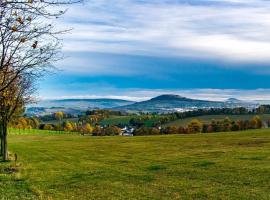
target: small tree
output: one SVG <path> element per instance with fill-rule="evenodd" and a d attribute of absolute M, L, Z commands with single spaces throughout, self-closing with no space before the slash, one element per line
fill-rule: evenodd
<path fill-rule="evenodd" d="M 64 131 L 69 131 L 67 132 L 73 131 L 73 127 L 71 123 L 67 121 L 67 122 L 64 123 Z"/>
<path fill-rule="evenodd" d="M 104 131 L 105 131 L 105 135 L 112 136 L 120 135 L 121 131 L 121 129 L 115 126 L 111 126 L 107 127 Z"/>
<path fill-rule="evenodd" d="M 54 115 L 54 116 L 58 121 L 58 130 L 60 133 L 61 129 L 61 122 L 64 117 L 64 113 L 62 112 L 56 112 Z"/>
<path fill-rule="evenodd" d="M 43 128 L 45 130 L 54 130 L 54 127 L 50 124 L 45 124 Z"/>
<path fill-rule="evenodd" d="M 259 116 L 255 116 L 251 119 L 250 124 L 250 128 L 254 129 L 258 129 L 262 128 L 263 124 L 263 123 Z"/>
<path fill-rule="evenodd" d="M 165 128 L 165 130 L 164 128 L 162 132 L 165 134 L 177 134 L 178 132 L 178 128 L 175 126 L 169 126 Z"/>
<path fill-rule="evenodd" d="M 54 115 L 57 120 L 61 121 L 64 117 L 64 113 L 62 112 L 56 112 Z"/>
<path fill-rule="evenodd" d="M 89 123 L 86 123 L 83 127 L 83 131 L 82 129 L 83 134 L 92 134 L 94 129 Z"/>
<path fill-rule="evenodd" d="M 93 130 L 93 136 L 104 136 L 105 134 L 104 128 L 103 130 L 100 126 L 96 126 Z"/>
<path fill-rule="evenodd" d="M 193 119 L 188 125 L 188 129 L 190 133 L 201 133 L 202 131 L 203 126 L 202 122 L 196 119 Z"/>
<path fill-rule="evenodd" d="M 223 130 L 226 131 L 231 131 L 232 125 L 232 120 L 228 117 L 226 117 L 223 121 Z"/>

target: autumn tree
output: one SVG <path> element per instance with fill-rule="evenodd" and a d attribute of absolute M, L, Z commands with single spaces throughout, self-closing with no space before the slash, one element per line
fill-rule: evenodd
<path fill-rule="evenodd" d="M 105 135 L 109 136 L 113 136 L 120 135 L 121 131 L 121 129 L 116 126 L 108 126 L 110 127 L 106 127 L 104 131 L 105 131 Z"/>
<path fill-rule="evenodd" d="M 73 127 L 71 123 L 72 122 L 68 122 L 68 121 L 64 123 L 64 131 L 70 132 L 73 131 L 74 128 Z"/>
<path fill-rule="evenodd" d="M 166 127 L 165 130 L 164 128 L 162 132 L 164 133 L 162 134 L 177 134 L 178 132 L 178 128 L 175 126 L 170 126 Z"/>
<path fill-rule="evenodd" d="M 8 159 L 7 138 L 8 130 L 8 126 L 12 119 L 16 116 L 24 112 L 24 108 L 25 104 L 30 103 L 32 100 L 31 96 L 33 88 L 31 84 L 32 80 L 30 76 L 26 77 L 23 77 L 19 76 L 11 83 L 9 87 L 4 90 L 0 91 L 0 110 L 1 142 L 1 154 L 3 157 L 4 162 Z"/>
<path fill-rule="evenodd" d="M 100 126 L 96 126 L 93 130 L 93 136 L 105 136 L 105 132 L 104 131 Z"/>
<path fill-rule="evenodd" d="M 94 129 L 89 123 L 87 123 L 83 126 L 82 130 L 83 134 L 92 134 Z"/>
<path fill-rule="evenodd" d="M 64 113 L 60 111 L 58 113 L 57 111 L 54 115 L 55 119 L 57 119 L 59 123 L 58 124 L 58 128 L 57 128 L 59 132 L 61 129 L 61 122 L 64 117 Z"/>
<path fill-rule="evenodd" d="M 64 113 L 62 112 L 56 112 L 54 115 L 57 120 L 61 121 L 64 117 Z"/>
<path fill-rule="evenodd" d="M 43 128 L 45 130 L 54 130 L 54 127 L 50 124 L 45 124 Z"/>
<path fill-rule="evenodd" d="M 190 133 L 201 133 L 202 131 L 203 126 L 202 122 L 196 119 L 193 119 L 188 125 L 188 129 Z"/>
<path fill-rule="evenodd" d="M 226 117 L 223 121 L 223 130 L 221 131 L 231 131 L 232 125 L 232 120 L 228 117 Z"/>
<path fill-rule="evenodd" d="M 61 50 L 60 35 L 67 32 L 67 30 L 56 30 L 53 24 L 54 20 L 58 18 L 65 13 L 65 10 L 56 9 L 61 5 L 70 4 L 78 1 L 66 0 L 47 0 L 43 1 L 37 0 L 1 0 L 0 3 L 0 80 L 1 128 L 2 147 L 3 159 L 7 160 L 7 126 L 13 116 L 21 110 L 28 103 L 25 99 L 25 91 L 31 91 L 25 88 L 26 81 L 29 86 L 30 85 L 47 71 L 53 68 L 52 64 L 56 61 L 62 58 L 60 51 Z"/>
<path fill-rule="evenodd" d="M 263 127 L 263 123 L 259 116 L 255 116 L 251 119 L 250 124 L 250 128 L 255 129 L 259 129 Z"/>

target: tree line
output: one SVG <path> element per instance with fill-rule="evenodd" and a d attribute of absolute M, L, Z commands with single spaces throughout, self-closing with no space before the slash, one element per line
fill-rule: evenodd
<path fill-rule="evenodd" d="M 129 121 L 130 125 L 138 127 L 146 126 L 145 122 L 149 122 L 147 124 L 152 126 L 155 127 L 161 126 L 170 122 L 175 121 L 180 119 L 184 119 L 188 118 L 197 117 L 208 115 L 245 115 L 249 114 L 253 115 L 266 114 L 270 114 L 270 105 L 261 105 L 257 108 L 251 109 L 244 108 L 246 107 L 228 108 L 220 108 L 200 109 L 191 111 L 183 112 L 177 112 L 161 114 L 156 113 L 152 113 L 140 114 L 142 115 L 132 117 Z"/>
<path fill-rule="evenodd" d="M 179 134 L 209 133 L 218 132 L 223 132 L 240 131 L 252 129 L 260 129 L 266 126 L 270 127 L 270 118 L 265 125 L 259 116 L 255 116 L 249 120 L 233 120 L 227 117 L 222 120 L 218 120 L 212 119 L 211 122 L 205 123 L 197 119 L 193 119 L 185 126 L 176 126 L 154 127 L 140 126 L 134 127 L 134 132 L 132 133 L 136 136 L 145 135 L 156 135 Z M 37 129 L 53 131 L 62 131 L 79 133 L 83 135 L 104 136 L 111 136 L 120 135 L 122 132 L 121 127 L 113 125 L 101 126 L 98 124 L 87 122 L 83 122 L 61 121 L 64 115 L 61 111 L 54 114 L 59 120 L 59 123 L 51 124 L 43 124 L 36 118 L 28 118 L 20 117 L 13 123 L 13 127 L 19 129 Z"/>
<path fill-rule="evenodd" d="M 135 129 L 134 135 L 140 136 L 145 135 L 157 135 L 178 134 L 188 134 L 203 133 L 224 132 L 240 131 L 252 129 L 260 129 L 264 127 L 264 125 L 262 121 L 259 116 L 255 116 L 250 120 L 240 120 L 234 121 L 227 117 L 223 120 L 217 120 L 213 119 L 210 123 L 204 123 L 201 121 L 197 119 L 193 119 L 186 125 L 188 126 L 169 126 L 160 128 L 154 127 L 147 127 L 145 126 Z M 268 125 L 270 125 L 270 121 L 269 120 Z"/>

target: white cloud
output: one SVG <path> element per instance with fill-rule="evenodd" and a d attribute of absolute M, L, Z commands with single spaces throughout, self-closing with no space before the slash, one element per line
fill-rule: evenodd
<path fill-rule="evenodd" d="M 103 98 L 122 99 L 134 101 L 141 101 L 148 100 L 154 97 L 165 94 L 174 94 L 189 98 L 206 100 L 217 101 L 223 101 L 229 98 L 236 98 L 242 100 L 248 101 L 257 100 L 270 100 L 270 89 L 243 90 L 239 89 L 188 89 L 176 90 L 154 89 L 138 89 L 134 88 L 124 89 L 109 87 L 105 88 L 100 88 L 97 90 L 93 90 L 92 93 L 85 94 L 84 92 L 80 92 L 75 95 L 70 95 L 62 94 L 58 91 L 57 99 L 74 98 L 81 98 L 83 99 L 88 98 L 92 99 L 97 98 Z M 51 97 L 47 95 L 42 96 L 41 94 L 41 99 L 56 99 L 55 95 Z"/>
<path fill-rule="evenodd" d="M 257 0 L 247 0 L 199 1 L 184 1 L 187 3 L 178 3 L 181 1 L 168 1 L 161 3 L 158 1 L 151 1 L 147 3 L 142 1 L 121 0 L 117 1 L 89 0 L 83 5 L 78 5 L 70 9 L 64 21 L 66 26 L 74 27 L 72 34 L 66 35 L 64 46 L 64 51 L 71 51 L 121 53 L 152 55 L 185 56 L 216 58 L 232 61 L 249 62 L 269 62 L 270 58 L 269 54 L 270 50 L 270 15 L 269 10 L 270 6 L 270 2 Z"/>

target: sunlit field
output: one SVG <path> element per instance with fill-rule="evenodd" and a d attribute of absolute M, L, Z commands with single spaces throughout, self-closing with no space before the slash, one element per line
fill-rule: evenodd
<path fill-rule="evenodd" d="M 180 135 L 137 137 L 94 137 L 71 134 L 40 134 L 10 135 L 9 139 L 10 143 L 9 148 L 12 153 L 11 158 L 15 152 L 18 156 L 16 167 L 14 161 L 0 164 L 0 195 L 2 199 L 141 199 L 254 199 L 263 200 L 270 199 L 269 187 L 270 183 L 270 130 L 264 129 L 240 132 L 188 135 Z"/>
<path fill-rule="evenodd" d="M 230 119 L 235 121 L 240 120 L 250 120 L 257 115 L 251 114 L 247 114 L 243 115 L 207 115 L 195 117 L 193 117 L 182 119 L 176 120 L 166 124 L 163 126 L 187 126 L 188 123 L 193 119 L 197 119 L 204 123 L 211 123 L 212 120 L 223 120 L 227 117 L 231 118 Z M 261 119 L 264 122 L 262 123 L 267 123 L 267 122 L 270 118 L 270 114 L 260 114 L 262 115 L 258 115 Z"/>

